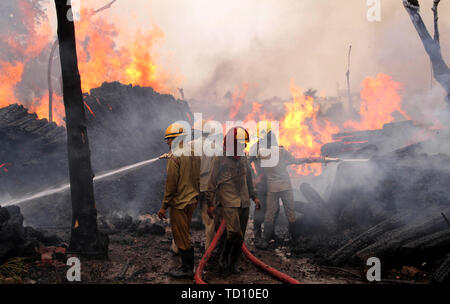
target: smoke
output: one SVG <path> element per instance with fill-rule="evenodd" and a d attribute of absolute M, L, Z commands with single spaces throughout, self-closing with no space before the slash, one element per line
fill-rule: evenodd
<path fill-rule="evenodd" d="M 430 64 L 421 42 L 400 0 L 382 0 L 381 22 L 369 22 L 366 17 L 368 8 L 364 0 L 335 1 L 331 0 L 237 1 L 178 0 L 164 1 L 118 0 L 111 8 L 101 13 L 103 17 L 125 30 L 122 37 L 118 37 L 118 45 L 138 30 L 157 24 L 164 34 L 164 44 L 160 46 L 160 63 L 166 69 L 179 72 L 184 76 L 183 89 L 191 103 L 192 110 L 212 114 L 223 113 L 228 114 L 230 99 L 223 97 L 245 83 L 249 84 L 243 108 L 251 109 L 251 101 L 274 107 L 269 110 L 278 118 L 283 107 L 282 101 L 289 100 L 289 84 L 292 79 L 303 89 L 314 88 L 329 96 L 345 95 L 345 77 L 348 47 L 352 44 L 351 79 L 351 91 L 357 96 L 363 79 L 383 73 L 403 84 L 402 94 L 405 110 L 413 119 L 432 126 L 438 116 L 443 125 L 448 125 L 448 115 L 442 114 L 444 92 L 440 86 L 431 79 Z M 40 22 L 49 24 L 52 29 L 44 43 L 52 42 L 56 27 L 53 1 L 2 0 L 0 4 L 0 59 L 7 62 L 25 61 L 26 55 L 6 43 L 6 37 L 14 37 L 26 48 L 36 41 L 31 39 L 34 30 L 31 25 Z M 26 63 L 22 78 L 15 91 L 16 97 L 29 107 L 35 98 L 43 95 L 46 87 L 45 76 L 49 46 Z M 442 55 L 449 63 L 450 5 L 447 1 L 439 5 Z M 315 186 L 327 197 L 331 197 L 331 185 L 336 174 L 333 168 L 329 175 L 324 174 L 323 182 L 315 182 Z M 431 0 L 423 0 L 421 14 L 429 28 L 432 32 Z M 136 118 L 134 113 L 125 118 L 120 124 L 136 131 L 144 121 Z M 120 140 L 108 143 L 103 143 L 118 153 L 135 146 Z M 427 146 L 427 153 L 448 152 L 450 147 L 435 144 Z M 107 1 L 102 0 L 83 1 L 81 6 L 100 7 Z M 113 165 L 99 160 L 96 170 L 111 169 Z M 124 202 L 143 201 L 139 194 L 136 198 L 119 196 Z M 137 192 L 151 192 L 144 184 L 139 184 Z M 29 3 L 31 20 L 24 12 L 24 3 Z M 162 119 L 168 124 L 158 126 L 161 130 L 170 123 L 172 116 Z M 143 154 L 133 155 L 132 160 L 144 160 Z M 376 168 L 372 168 L 367 175 L 379 174 Z M 340 111 L 335 116 L 328 119 L 338 120 Z M 128 187 L 136 187 L 131 180 Z M 117 188 L 113 193 L 119 197 Z M 127 138 L 134 138 L 132 133 Z"/>
<path fill-rule="evenodd" d="M 258 84 L 258 88 L 249 92 L 249 98 L 262 100 L 274 96 L 285 97 L 289 95 L 289 82 L 292 78 L 304 89 L 311 87 L 324 91 L 330 96 L 337 95 L 337 82 L 340 89 L 345 89 L 345 76 L 348 46 L 352 44 L 351 87 L 353 92 L 359 92 L 361 80 L 384 72 L 405 85 L 405 97 L 428 90 L 430 81 L 430 64 L 421 42 L 401 1 L 391 1 L 381 0 L 381 22 L 369 22 L 366 17 L 368 8 L 364 0 L 350 0 L 343 3 L 331 0 L 281 1 L 226 1 L 181 1 L 154 1 L 151 6 L 153 20 L 160 25 L 166 36 L 165 50 L 180 50 L 172 55 L 185 77 L 185 90 L 187 97 L 212 102 L 224 102 L 222 98 L 227 91 L 246 83 Z M 440 6 L 440 25 L 443 54 L 448 63 L 449 38 L 450 18 L 449 3 L 442 2 Z M 421 2 L 423 20 L 432 32 L 432 0 Z"/>

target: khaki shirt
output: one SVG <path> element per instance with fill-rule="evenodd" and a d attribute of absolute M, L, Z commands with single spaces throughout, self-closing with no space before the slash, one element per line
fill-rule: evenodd
<path fill-rule="evenodd" d="M 199 144 L 200 142 L 202 149 L 201 164 L 200 169 L 200 192 L 206 192 L 208 187 L 208 182 L 213 160 L 214 157 L 210 156 L 206 156 L 204 152 L 203 151 L 203 146 L 208 139 L 203 137 L 192 141 L 192 145 Z"/>
<path fill-rule="evenodd" d="M 292 189 L 291 181 L 287 170 L 287 166 L 291 165 L 296 163 L 296 158 L 281 145 L 279 148 L 279 161 L 277 165 L 273 167 L 262 167 L 266 180 L 267 184 L 267 188 L 269 192 L 277 192 L 284 191 Z"/>
<path fill-rule="evenodd" d="M 237 207 L 246 208 L 250 207 L 250 198 L 255 199 L 256 195 L 254 187 L 250 168 L 246 157 L 240 157 L 236 159 L 232 157 L 220 156 L 213 158 L 211 170 L 209 177 L 207 193 L 205 192 L 208 204 L 212 204 L 214 196 L 218 203 L 219 204 L 224 207 Z"/>
<path fill-rule="evenodd" d="M 200 163 L 200 157 L 184 155 L 176 156 L 172 154 L 167 162 L 167 176 L 164 195 L 161 208 L 166 209 L 169 207 L 173 207 L 177 209 L 182 209 L 189 204 L 197 203 L 197 198 L 200 192 L 199 187 Z"/>

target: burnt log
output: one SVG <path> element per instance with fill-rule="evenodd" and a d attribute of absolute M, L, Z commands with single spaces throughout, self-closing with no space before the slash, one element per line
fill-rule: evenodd
<path fill-rule="evenodd" d="M 427 214 L 404 225 L 404 226 L 394 230 L 388 231 L 381 236 L 376 242 L 355 253 L 355 256 L 362 261 L 366 261 L 370 257 L 375 256 L 385 261 L 389 262 L 395 260 L 399 254 L 402 246 L 410 242 L 434 233 L 443 231 L 448 228 L 447 224 L 443 220 L 440 212 L 431 212 L 431 210 L 427 210 Z M 447 208 L 443 213 L 450 213 L 450 208 Z M 444 242 L 441 246 L 445 246 L 445 237 Z"/>
<path fill-rule="evenodd" d="M 343 246 L 332 254 L 329 258 L 330 262 L 335 265 L 350 264 L 354 262 L 355 258 L 354 254 L 364 248 L 382 238 L 382 237 L 387 231 L 391 231 L 404 225 L 405 221 L 410 220 L 413 216 L 412 212 L 403 212 L 392 217 L 376 225 L 354 238 L 349 241 Z"/>
<path fill-rule="evenodd" d="M 21 105 L 13 104 L 0 109 L 0 159 L 0 165 L 4 163 L 8 171 L 0 170 L 0 198 L 3 196 L 19 196 L 24 195 L 28 192 L 33 192 L 38 190 L 47 184 L 52 184 L 62 180 L 63 181 L 67 179 L 67 160 L 65 156 L 66 135 L 65 128 L 57 126 L 55 123 L 49 123 L 46 119 L 38 120 L 36 114 L 31 114 Z"/>
<path fill-rule="evenodd" d="M 402 147 L 408 144 L 413 137 L 422 129 L 418 126 L 414 125 L 413 121 L 403 121 L 384 124 L 382 129 L 374 130 L 357 131 L 349 132 L 344 132 L 333 134 L 333 142 L 323 145 L 321 149 L 321 154 L 333 157 L 339 157 L 343 158 L 348 157 L 357 157 L 360 155 L 363 157 L 370 157 L 384 152 L 388 152 Z"/>
<path fill-rule="evenodd" d="M 407 243 L 400 248 L 398 258 L 406 261 L 410 263 L 421 263 L 425 259 L 431 260 L 437 258 L 444 256 L 448 252 L 450 252 L 450 228 L 445 230 L 436 232 L 425 236 Z"/>
<path fill-rule="evenodd" d="M 450 281 L 450 254 L 448 254 L 446 258 L 445 258 L 443 262 L 434 273 L 433 276 L 433 281 L 437 283 L 449 283 Z"/>
<path fill-rule="evenodd" d="M 300 228 L 301 234 L 306 236 L 318 234 L 329 233 L 336 230 L 336 225 L 330 213 L 329 213 L 325 202 L 320 195 L 310 184 L 306 183 L 302 183 L 300 186 L 300 190 L 305 197 L 309 203 L 296 202 L 298 211 L 304 214 L 304 216 L 301 221 Z"/>
<path fill-rule="evenodd" d="M 325 202 L 320 195 L 310 184 L 306 183 L 302 183 L 300 186 L 300 190 L 305 197 L 308 202 L 309 203 L 318 207 L 319 208 L 325 208 Z"/>
<path fill-rule="evenodd" d="M 16 206 L 0 207 L 0 263 L 10 258 L 18 256 L 27 257 L 35 256 L 36 252 L 36 249 L 42 245 L 54 245 L 61 244 L 61 240 L 57 237 L 34 229 L 30 227 L 23 227 L 24 218 L 19 207 Z"/>

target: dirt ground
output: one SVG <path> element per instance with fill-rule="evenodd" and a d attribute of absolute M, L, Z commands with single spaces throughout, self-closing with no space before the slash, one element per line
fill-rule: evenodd
<path fill-rule="evenodd" d="M 105 260 L 81 260 L 81 283 L 134 284 L 194 284 L 194 280 L 181 280 L 173 279 L 167 275 L 168 271 L 180 264 L 180 257 L 174 255 L 170 249 L 171 245 L 171 232 L 167 226 L 165 235 L 145 235 L 141 237 L 137 237 L 127 232 L 122 232 L 110 235 L 109 259 Z M 253 240 L 252 223 L 250 222 L 246 237 L 249 250 L 259 259 L 278 270 L 287 274 L 303 283 L 334 284 L 366 284 L 364 269 L 352 268 L 335 268 L 316 265 L 306 257 L 297 257 L 290 254 L 288 247 L 283 247 L 268 251 L 259 250 L 254 247 Z M 237 275 L 225 274 L 220 274 L 214 262 L 209 263 L 203 273 L 203 278 L 207 283 L 214 284 L 280 284 L 283 283 L 262 271 L 243 255 L 240 261 L 241 274 Z M 66 274 L 68 267 L 62 263 L 49 266 L 38 266 L 37 263 L 31 263 L 23 281 L 25 283 L 67 283 Z M 196 262 L 198 264 L 204 252 L 203 230 L 193 230 L 192 233 Z M 54 231 L 64 239 L 69 240 L 69 235 L 66 231 Z M 411 283 L 411 281 L 401 280 L 402 278 L 393 273 L 392 277 L 399 283 Z M 420 281 L 426 282 L 426 277 Z"/>

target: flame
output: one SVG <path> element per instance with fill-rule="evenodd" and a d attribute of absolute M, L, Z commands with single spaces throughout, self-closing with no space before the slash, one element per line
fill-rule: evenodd
<path fill-rule="evenodd" d="M 259 103 L 253 101 L 252 106 L 252 111 L 245 117 L 244 121 L 249 121 L 253 120 L 255 121 L 259 120 L 262 121 L 269 120 L 273 120 L 274 116 L 270 112 L 266 112 L 263 108 L 263 105 Z"/>
<path fill-rule="evenodd" d="M 127 33 L 121 32 L 121 28 L 127 29 L 127 26 L 119 27 L 107 22 L 100 16 L 96 16 L 92 18 L 87 18 L 75 23 L 76 27 L 77 48 L 77 53 L 82 86 L 82 92 L 88 92 L 93 88 L 98 87 L 105 81 L 118 81 L 127 84 L 131 83 L 135 85 L 149 86 L 161 93 L 176 94 L 176 86 L 179 85 L 180 77 L 174 76 L 174 84 L 170 85 L 169 75 L 165 72 L 156 64 L 157 56 L 154 52 L 157 45 L 161 42 L 164 37 L 163 32 L 155 25 L 145 33 L 139 32 L 131 36 Z M 84 16 L 93 14 L 93 9 L 83 9 L 81 13 Z M 122 47 L 118 47 L 116 41 L 118 37 L 122 38 Z"/>
<path fill-rule="evenodd" d="M 48 118 L 48 102 L 49 96 L 47 91 L 42 97 L 34 98 L 29 108 L 29 112 L 33 112 L 37 114 L 38 118 L 42 119 L 43 118 Z M 53 96 L 53 120 L 56 124 L 60 125 L 64 125 L 65 123 L 64 119 L 65 115 L 65 110 L 62 96 L 55 94 Z"/>
<path fill-rule="evenodd" d="M 311 96 L 305 96 L 301 89 L 296 87 L 292 81 L 290 90 L 293 100 L 284 103 L 284 114 L 280 120 L 279 131 L 279 144 L 285 147 L 296 157 L 308 157 L 320 155 L 320 150 L 322 145 L 332 141 L 332 134 L 337 133 L 340 129 L 333 125 L 328 121 L 324 119 L 318 119 L 319 107 Z M 245 118 L 245 122 L 252 120 L 259 121 L 274 120 L 275 116 L 272 112 L 267 112 L 260 103 L 254 102 L 252 105 L 252 110 Z M 321 164 L 309 164 L 296 167 L 295 170 L 297 174 L 307 175 L 312 174 L 318 175 L 322 173 L 322 168 Z M 249 144 L 249 147 L 258 140 L 254 138 Z"/>
<path fill-rule="evenodd" d="M 14 92 L 14 88 L 16 84 L 20 82 L 23 72 L 24 64 L 19 62 L 15 62 L 14 64 L 7 62 L 0 62 L 0 107 L 4 107 L 12 103 L 16 103 L 18 102 L 15 96 Z"/>
<path fill-rule="evenodd" d="M 94 113 L 90 107 L 85 101 L 84 104 L 86 108 L 87 108 L 90 114 L 94 117 L 96 117 Z"/>
<path fill-rule="evenodd" d="M 244 85 L 243 83 L 242 89 L 236 88 L 232 95 L 232 102 L 230 108 L 229 118 L 232 120 L 236 117 L 239 112 L 247 94 L 249 88 L 249 84 L 245 83 Z"/>
<path fill-rule="evenodd" d="M 0 169 L 4 169 L 2 170 L 6 173 L 9 171 L 7 167 L 7 166 L 11 166 L 11 164 L 9 163 L 4 163 L 0 164 Z"/>
<path fill-rule="evenodd" d="M 30 1 L 19 0 L 20 16 L 22 22 L 28 33 L 22 35 L 18 35 L 7 33 L 0 35 L 0 40 L 8 45 L 8 51 L 13 55 L 10 61 L 0 61 L 0 108 L 13 103 L 21 103 L 15 95 L 15 86 L 20 83 L 25 66 L 32 60 L 36 58 L 48 44 L 48 40 L 51 34 L 50 24 L 43 22 L 36 22 L 37 17 Z"/>
<path fill-rule="evenodd" d="M 75 22 L 77 45 L 77 54 L 83 92 L 88 92 L 93 88 L 99 87 L 105 81 L 118 81 L 123 83 L 151 87 L 156 91 L 163 94 L 176 94 L 176 87 L 180 87 L 182 76 L 169 74 L 156 64 L 158 58 L 156 49 L 163 39 L 164 35 L 161 29 L 154 24 L 150 29 L 132 34 L 127 31 L 128 27 L 123 20 L 117 19 L 116 25 L 106 21 L 101 13 L 94 15 L 94 10 L 90 8 L 82 8 L 81 16 L 90 16 Z M 19 5 L 21 14 L 20 18 L 28 30 L 27 35 L 0 34 L 0 40 L 7 43 L 10 51 L 15 55 L 15 60 L 10 62 L 0 61 L 0 108 L 13 103 L 21 103 L 40 118 L 48 118 L 48 97 L 47 88 L 37 88 L 29 100 L 18 100 L 15 96 L 15 89 L 21 81 L 24 70 L 28 63 L 45 53 L 45 57 L 54 39 L 48 20 L 39 20 L 36 12 L 29 1 L 21 0 Z M 53 99 L 53 119 L 58 124 L 65 124 L 63 119 L 65 115 L 64 107 L 61 96 L 54 92 Z M 88 112 L 95 116 L 92 111 L 88 107 Z"/>
<path fill-rule="evenodd" d="M 280 122 L 279 139 L 280 145 L 285 146 L 295 157 L 307 157 L 320 155 L 320 147 L 324 144 L 332 141 L 332 134 L 338 132 L 339 128 L 332 125 L 328 120 L 321 120 L 319 121 L 317 117 L 320 107 L 314 103 L 314 99 L 310 96 L 305 96 L 300 88 L 297 88 L 292 81 L 290 90 L 293 100 L 284 104 L 285 108 L 285 113 Z M 321 164 L 311 164 L 307 165 L 298 166 L 296 173 L 306 175 L 311 174 L 318 175 L 322 172 L 322 168 Z"/>
<path fill-rule="evenodd" d="M 361 119 L 359 122 L 349 121 L 344 124 L 344 127 L 359 130 L 369 130 L 382 128 L 384 124 L 391 122 L 395 119 L 391 115 L 396 111 L 402 114 L 405 118 L 410 119 L 408 115 L 402 110 L 401 105 L 402 99 L 399 92 L 402 86 L 399 82 L 394 81 L 391 76 L 384 74 L 378 74 L 377 78 L 368 77 L 362 81 L 362 89 L 360 94 L 362 102 L 361 101 L 360 110 Z"/>

